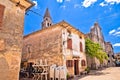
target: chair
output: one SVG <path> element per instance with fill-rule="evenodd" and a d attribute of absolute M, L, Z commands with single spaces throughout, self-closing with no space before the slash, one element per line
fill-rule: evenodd
<path fill-rule="evenodd" d="M 66 80 L 66 75 L 67 75 L 66 71 L 66 67 L 62 66 L 60 68 L 60 80 Z"/>
<path fill-rule="evenodd" d="M 39 65 L 43 65 L 43 62 L 41 58 L 39 61 Z"/>
<path fill-rule="evenodd" d="M 55 70 L 55 80 L 60 80 L 60 67 L 56 67 Z"/>
<path fill-rule="evenodd" d="M 50 67 L 50 80 L 54 80 L 55 76 L 55 71 L 56 65 L 55 64 L 51 66 Z"/>

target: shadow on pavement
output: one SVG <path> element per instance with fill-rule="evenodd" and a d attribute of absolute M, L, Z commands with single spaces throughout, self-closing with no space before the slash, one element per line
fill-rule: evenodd
<path fill-rule="evenodd" d="M 93 76 L 98 76 L 110 74 L 109 72 L 103 72 L 101 71 L 106 69 L 105 67 L 104 69 L 94 70 L 90 70 L 90 73 L 86 75 L 81 75 L 74 77 L 74 79 L 72 80 L 78 80 L 90 75 Z"/>

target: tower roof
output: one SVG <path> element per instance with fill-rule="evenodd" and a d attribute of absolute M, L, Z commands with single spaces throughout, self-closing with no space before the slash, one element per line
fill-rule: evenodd
<path fill-rule="evenodd" d="M 45 13 L 44 18 L 47 17 L 51 18 L 49 11 L 49 9 L 47 8 Z"/>
<path fill-rule="evenodd" d="M 101 30 L 101 27 L 100 27 L 98 22 L 97 21 L 94 23 L 94 27 L 99 27 Z"/>
<path fill-rule="evenodd" d="M 96 22 L 95 21 L 94 26 L 99 26 L 98 22 Z"/>

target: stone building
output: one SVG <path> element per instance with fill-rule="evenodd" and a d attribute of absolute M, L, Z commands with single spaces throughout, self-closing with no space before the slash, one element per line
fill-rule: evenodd
<path fill-rule="evenodd" d="M 27 0 L 0 0 L 0 80 L 18 80 L 19 78 L 19 74 L 21 58 L 22 49 L 23 33 L 23 29 L 24 19 L 25 11 L 34 5 L 31 2 Z"/>
<path fill-rule="evenodd" d="M 108 56 L 108 66 L 115 66 L 114 59 L 114 54 L 112 44 L 109 42 L 105 42 L 105 50 Z"/>
<path fill-rule="evenodd" d="M 102 33 L 101 28 L 97 22 L 95 22 L 93 27 L 91 28 L 90 33 L 86 34 L 88 38 L 89 38 L 94 42 L 99 43 L 105 52 L 105 43 L 104 38 Z M 96 69 L 101 66 L 99 60 L 97 58 L 93 58 L 87 57 L 88 61 L 88 65 L 91 69 L 92 68 Z M 107 65 L 107 61 L 104 61 L 103 65 Z"/>
<path fill-rule="evenodd" d="M 116 66 L 120 66 L 120 52 L 114 54 L 115 64 Z"/>
<path fill-rule="evenodd" d="M 120 52 L 117 53 L 113 56 L 115 56 L 115 60 L 116 58 L 120 63 Z"/>
<path fill-rule="evenodd" d="M 81 32 L 79 31 L 69 24 L 67 22 L 63 21 L 53 25 L 51 21 L 52 21 L 49 12 L 47 8 L 42 24 L 42 30 L 37 31 L 32 33 L 25 36 L 24 37 L 24 43 L 23 52 L 22 61 L 34 62 L 33 63 L 38 59 L 39 61 L 40 59 L 44 61 L 46 59 L 48 63 L 49 66 L 55 64 L 59 66 L 64 66 L 66 67 L 69 74 L 72 75 L 78 75 L 81 71 L 85 70 L 85 69 L 87 65 L 86 61 L 85 48 L 85 35 Z"/>

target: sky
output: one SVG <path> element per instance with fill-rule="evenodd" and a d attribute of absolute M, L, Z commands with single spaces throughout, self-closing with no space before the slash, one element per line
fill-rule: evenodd
<path fill-rule="evenodd" d="M 54 24 L 58 23 L 63 20 L 64 20 L 73 26 L 77 29 L 78 29 L 85 34 L 90 32 L 90 29 L 96 21 L 97 21 L 102 29 L 102 31 L 104 38 L 106 42 L 111 42 L 112 46 L 113 44 L 114 53 L 120 52 L 120 0 L 30 0 L 35 3 L 35 7 L 34 5 L 30 10 L 27 11 L 25 16 L 24 31 L 24 35 L 26 35 L 35 31 L 37 31 L 41 29 L 41 23 L 43 20 L 43 18 L 46 8 L 48 8 Z"/>

